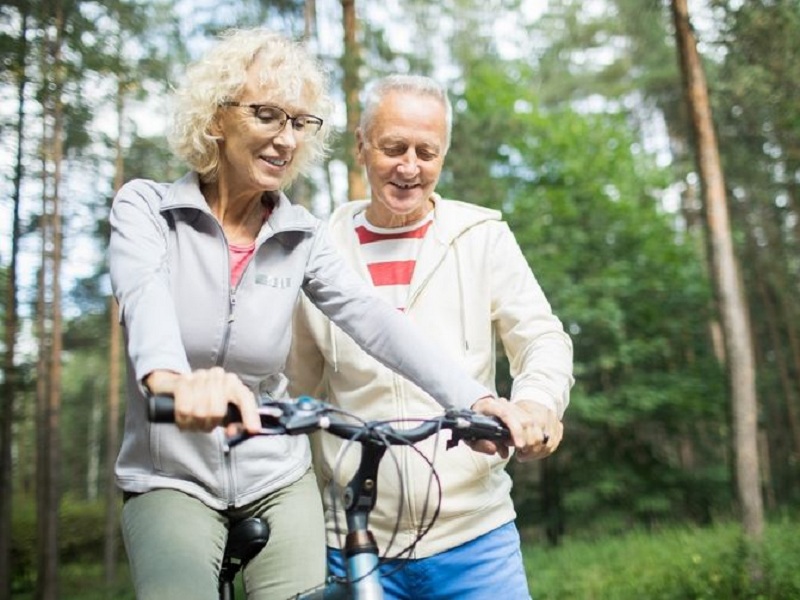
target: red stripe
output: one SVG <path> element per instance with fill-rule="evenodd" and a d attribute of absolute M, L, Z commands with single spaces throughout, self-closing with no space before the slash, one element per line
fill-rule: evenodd
<path fill-rule="evenodd" d="M 371 231 L 362 225 L 355 228 L 359 240 L 361 244 L 365 244 L 380 241 L 400 239 L 416 239 L 424 237 L 432 221 L 429 221 L 420 227 L 414 230 L 405 232 L 385 234 Z"/>
<path fill-rule="evenodd" d="M 412 277 L 416 261 L 412 260 L 408 261 L 396 261 L 371 263 L 368 266 L 373 282 L 375 286 L 390 285 L 409 285 Z"/>

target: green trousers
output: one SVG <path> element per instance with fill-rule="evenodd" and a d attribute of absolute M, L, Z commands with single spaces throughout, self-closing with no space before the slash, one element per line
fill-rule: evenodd
<path fill-rule="evenodd" d="M 270 536 L 267 545 L 244 570 L 244 582 L 248 600 L 284 600 L 300 592 L 322 584 L 325 577 L 325 552 L 324 523 L 320 497 L 313 471 L 308 471 L 301 479 L 250 505 L 229 511 L 218 511 L 210 508 L 197 499 L 175 490 L 159 490 L 132 496 L 125 502 L 122 513 L 122 531 L 138 600 L 217 599 L 219 570 L 226 541 L 229 521 L 254 516 L 262 517 L 269 524 Z"/>

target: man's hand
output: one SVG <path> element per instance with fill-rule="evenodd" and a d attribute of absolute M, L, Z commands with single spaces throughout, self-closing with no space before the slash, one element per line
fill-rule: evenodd
<path fill-rule="evenodd" d="M 508 427 L 511 434 L 511 445 L 516 448 L 516 457 L 520 462 L 543 458 L 553 453 L 559 445 L 563 436 L 563 425 L 554 411 L 536 402 L 528 400 L 519 400 L 512 403 L 502 398 L 485 397 L 477 401 L 471 408 L 477 412 L 498 417 Z M 474 450 L 489 454 L 499 453 L 505 459 L 510 451 L 507 446 L 483 440 L 472 444 Z"/>

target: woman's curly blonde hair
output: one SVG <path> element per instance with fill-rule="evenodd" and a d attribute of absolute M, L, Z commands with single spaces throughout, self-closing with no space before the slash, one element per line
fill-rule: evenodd
<path fill-rule="evenodd" d="M 202 181 L 213 182 L 217 179 L 219 164 L 218 138 L 210 133 L 210 128 L 222 102 L 237 100 L 246 83 L 247 71 L 258 56 L 262 58 L 263 70 L 260 74 L 261 83 L 269 92 L 270 100 L 276 103 L 291 101 L 301 95 L 308 104 L 309 112 L 324 119 L 322 129 L 314 136 L 307 137 L 294 156 L 284 185 L 287 185 L 325 155 L 330 131 L 328 120 L 331 104 L 327 91 L 327 76 L 318 60 L 300 43 L 263 28 L 228 30 L 220 35 L 215 45 L 199 60 L 188 67 L 181 83 L 173 92 L 172 122 L 168 140 L 174 152 L 198 172 Z"/>

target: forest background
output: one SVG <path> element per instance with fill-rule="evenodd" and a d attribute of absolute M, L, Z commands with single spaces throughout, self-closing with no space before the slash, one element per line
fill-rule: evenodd
<path fill-rule="evenodd" d="M 177 179 L 186 168 L 169 154 L 163 136 L 170 85 L 217 31 L 263 23 L 308 42 L 333 75 L 338 138 L 325 164 L 289 192 L 322 217 L 341 202 L 367 195 L 363 175 L 353 163 L 352 136 L 364 83 L 388 72 L 430 73 L 448 86 L 456 110 L 452 143 L 439 188 L 442 195 L 502 210 L 549 299 L 574 341 L 576 380 L 560 450 L 546 461 L 509 467 L 535 597 L 791 598 L 800 595 L 798 524 L 800 429 L 800 3 L 796 0 L 694 0 L 670 0 L 394 0 L 383 2 L 290 0 L 217 3 L 182 0 L 3 0 L 0 6 L 0 308 L 3 313 L 0 430 L 0 597 L 59 598 L 74 584 L 85 599 L 94 585 L 102 598 L 129 595 L 118 533 L 119 494 L 111 477 L 124 407 L 120 334 L 105 261 L 108 208 L 115 189 L 130 178 Z M 501 358 L 499 390 L 509 390 L 508 367 Z M 65 574 L 71 565 L 82 565 L 75 584 Z M 614 554 L 620 539 L 628 540 L 628 551 Z"/>

